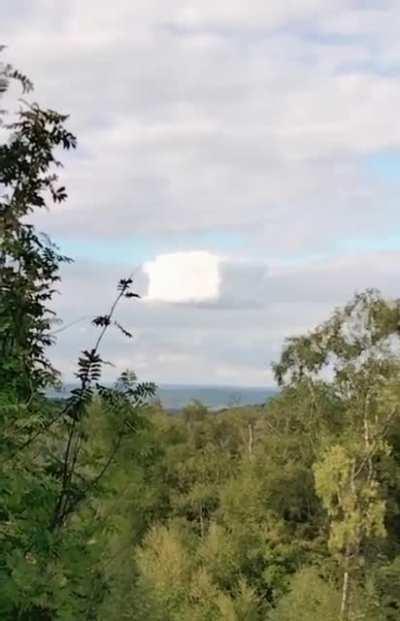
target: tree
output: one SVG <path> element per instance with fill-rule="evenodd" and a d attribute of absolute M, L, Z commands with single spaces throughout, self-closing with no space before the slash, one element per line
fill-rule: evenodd
<path fill-rule="evenodd" d="M 326 385 L 332 390 L 343 417 L 337 427 L 320 439 L 320 457 L 314 465 L 316 491 L 322 501 L 330 519 L 329 547 L 342 568 L 342 589 L 340 618 L 346 620 L 352 617 L 357 584 L 366 583 L 368 568 L 376 554 L 376 547 L 387 535 L 385 524 L 386 510 L 383 463 L 387 463 L 392 449 L 387 439 L 400 417 L 399 346 L 400 301 L 386 301 L 374 290 L 357 295 L 343 310 L 337 310 L 330 320 L 306 336 L 291 339 L 283 353 L 281 361 L 275 368 L 277 379 L 284 385 L 305 387 L 316 410 L 323 416 L 325 412 L 319 410 L 317 394 Z"/>
<path fill-rule="evenodd" d="M 1 472 L 0 497 L 0 612 L 2 620 L 93 619 L 106 591 L 106 575 L 102 568 L 105 536 L 110 522 L 99 516 L 99 503 L 110 493 L 109 476 L 122 450 L 127 450 L 145 423 L 141 411 L 148 396 L 154 393 L 153 384 L 138 384 L 134 374 L 125 372 L 112 390 L 100 384 L 103 361 L 100 350 L 104 334 L 113 326 L 131 336 L 114 318 L 116 307 L 123 299 L 139 297 L 133 290 L 130 277 L 119 282 L 115 299 L 108 312 L 95 318 L 92 323 L 101 331 L 93 347 L 82 351 L 76 374 L 79 385 L 62 405 L 51 402 L 45 395 L 45 389 L 57 380 L 57 373 L 47 358 L 47 347 L 53 343 L 50 333 L 52 313 L 48 306 L 55 291 L 60 263 L 66 261 L 46 235 L 40 234 L 28 220 L 32 212 L 64 201 L 67 196 L 54 171 L 62 165 L 55 156 L 55 150 L 76 148 L 76 138 L 65 128 L 66 116 L 23 101 L 14 122 L 4 127 L 7 137 L 0 147 L 0 401 Z M 30 81 L 7 65 L 0 68 L 0 91 L 5 92 L 11 78 L 19 81 L 25 91 L 31 89 Z"/>
<path fill-rule="evenodd" d="M 298 621 L 300 618 L 308 621 L 319 621 L 323 619 L 326 621 L 337 621 L 339 616 L 340 596 L 335 584 L 324 579 L 316 568 L 309 567 L 301 570 L 295 574 L 291 581 L 289 592 L 281 598 L 276 609 L 272 615 L 271 621 Z"/>
<path fill-rule="evenodd" d="M 23 103 L 16 121 L 7 127 L 11 138 L 0 146 L 0 377 L 0 384 L 8 389 L 20 403 L 32 400 L 40 390 L 56 379 L 56 373 L 47 359 L 45 350 L 51 344 L 50 327 L 51 312 L 47 305 L 54 292 L 54 287 L 59 279 L 58 270 L 60 263 L 69 260 L 62 255 L 46 236 L 37 232 L 26 219 L 34 210 L 48 208 L 49 202 L 60 203 L 66 200 L 65 186 L 59 185 L 54 170 L 62 165 L 53 154 L 58 147 L 68 150 L 76 147 L 76 139 L 64 126 L 67 116 L 48 110 L 42 110 L 38 105 Z M 2 71 L 3 76 L 16 79 L 21 75 L 7 66 Z M 24 89 L 32 88 L 26 79 L 21 77 Z"/>

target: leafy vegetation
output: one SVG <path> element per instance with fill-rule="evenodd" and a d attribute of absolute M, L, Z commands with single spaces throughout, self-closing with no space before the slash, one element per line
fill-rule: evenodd
<path fill-rule="evenodd" d="M 400 351 L 399 347 L 400 301 L 385 300 L 376 290 L 358 294 L 345 308 L 336 310 L 328 321 L 306 335 L 289 339 L 274 370 L 281 393 L 264 407 L 234 407 L 215 413 L 195 401 L 174 417 L 166 413 L 159 404 L 148 404 L 155 386 L 137 383 L 134 372 L 125 371 L 112 389 L 101 384 L 103 336 L 114 327 L 131 337 L 115 317 L 119 305 L 136 299 L 131 279 L 121 279 L 110 310 L 92 320 L 100 333 L 92 348 L 83 350 L 77 365 L 77 387 L 66 401 L 49 401 L 44 389 L 59 380 L 47 357 L 52 318 L 49 306 L 57 281 L 59 264 L 67 260 L 28 220 L 32 211 L 66 200 L 66 191 L 53 172 L 59 165 L 55 152 L 76 147 L 75 137 L 65 128 L 66 116 L 23 103 L 14 123 L 2 126 L 4 140 L 0 148 L 0 550 L 0 618 L 6 621 L 60 621 L 125 619 L 139 621 L 332 621 L 341 620 L 394 621 L 400 616 Z M 20 83 L 25 91 L 31 89 L 30 81 L 7 65 L 0 70 L 0 91 L 5 92 L 11 79 Z"/>

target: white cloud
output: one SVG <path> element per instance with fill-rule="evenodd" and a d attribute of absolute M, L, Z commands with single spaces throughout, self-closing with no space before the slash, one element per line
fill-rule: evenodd
<path fill-rule="evenodd" d="M 176 303 L 189 302 L 202 302 L 214 300 L 218 298 L 220 287 L 220 258 L 210 253 L 201 251 L 183 252 L 160 255 L 144 265 L 144 270 L 149 279 L 148 293 L 145 299 L 149 301 L 156 301 Z"/>
<path fill-rule="evenodd" d="M 105 368 L 107 379 L 114 377 L 126 367 L 136 369 L 142 378 L 164 383 L 227 383 L 247 385 L 270 383 L 270 362 L 278 359 L 285 338 L 308 330 L 327 318 L 335 306 L 346 303 L 355 291 L 370 287 L 379 287 L 386 296 L 398 296 L 400 276 L 400 253 L 385 252 L 323 260 L 305 261 L 301 264 L 267 266 L 260 264 L 225 261 L 219 265 L 220 285 L 218 298 L 210 301 L 177 303 L 147 303 L 143 300 L 124 300 L 117 310 L 117 320 L 134 334 L 133 340 L 128 340 L 117 330 L 111 330 L 101 347 L 104 358 L 114 363 L 116 368 Z M 63 267 L 62 296 L 56 297 L 56 310 L 66 324 L 80 317 L 86 318 L 58 335 L 58 343 L 52 354 L 55 365 L 71 380 L 75 361 L 81 349 L 90 347 L 96 340 L 97 333 L 93 327 L 82 333 L 81 327 L 90 323 L 90 318 L 105 312 L 112 301 L 118 280 L 131 272 L 133 267 L 77 264 Z M 136 269 L 135 284 L 140 278 L 140 270 Z"/>
<path fill-rule="evenodd" d="M 292 20 L 316 18 L 322 11 L 332 13 L 345 3 L 340 1 L 324 0 L 286 0 L 286 2 L 265 2 L 265 0 L 253 0 L 247 3 L 240 0 L 220 1 L 205 0 L 200 4 L 192 1 L 185 3 L 177 15 L 177 21 L 186 25 L 216 25 L 220 26 L 234 25 L 239 28 L 248 27 L 261 27 L 276 28 Z"/>

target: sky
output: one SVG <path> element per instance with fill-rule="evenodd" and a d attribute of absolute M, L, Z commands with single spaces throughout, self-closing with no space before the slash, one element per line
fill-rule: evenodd
<path fill-rule="evenodd" d="M 102 354 L 115 365 L 106 369 L 107 379 L 127 368 L 135 369 L 141 379 L 170 383 L 272 386 L 271 362 L 278 358 L 286 337 L 305 332 L 329 316 L 335 306 L 345 303 L 355 292 L 374 286 L 388 296 L 400 295 L 400 211 L 398 203 L 400 179 L 400 43 L 398 35 L 400 4 L 397 0 L 201 0 L 95 0 L 56 2 L 49 0 L 7 0 L 2 4 L 1 41 L 8 46 L 4 56 L 35 82 L 34 100 L 69 115 L 68 126 L 78 137 L 78 151 L 62 156 L 65 167 L 61 174 L 70 196 L 65 204 L 35 217 L 35 223 L 76 261 L 62 269 L 62 279 L 54 304 L 61 321 L 51 357 L 68 382 L 72 379 L 79 350 L 92 346 L 95 335 L 89 319 L 108 310 L 119 278 L 131 275 L 142 300 L 126 301 L 118 308 L 118 320 L 135 335 L 129 342 L 117 330 L 108 334 Z"/>

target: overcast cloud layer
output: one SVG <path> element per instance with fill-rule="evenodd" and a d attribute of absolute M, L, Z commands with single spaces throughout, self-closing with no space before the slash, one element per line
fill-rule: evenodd
<path fill-rule="evenodd" d="M 6 57 L 34 80 L 38 102 L 71 114 L 69 124 L 79 137 L 79 150 L 66 158 L 64 176 L 70 195 L 66 205 L 36 219 L 77 262 L 63 270 L 62 294 L 55 303 L 64 324 L 105 311 L 119 277 L 134 272 L 144 300 L 121 308 L 121 317 L 136 336 L 132 344 L 116 333 L 108 337 L 106 354 L 118 367 L 133 366 L 143 378 L 176 383 L 272 384 L 269 363 L 278 356 L 284 337 L 308 329 L 359 289 L 379 286 L 387 295 L 399 295 L 400 211 L 398 206 L 400 153 L 400 45 L 398 35 L 400 4 L 395 0 L 252 0 L 186 1 L 126 0 L 55 3 L 49 0 L 9 0 L 2 9 L 3 40 L 8 46 Z M 93 336 L 84 319 L 61 333 L 53 358 L 68 379 L 72 376 L 74 356 Z"/>

